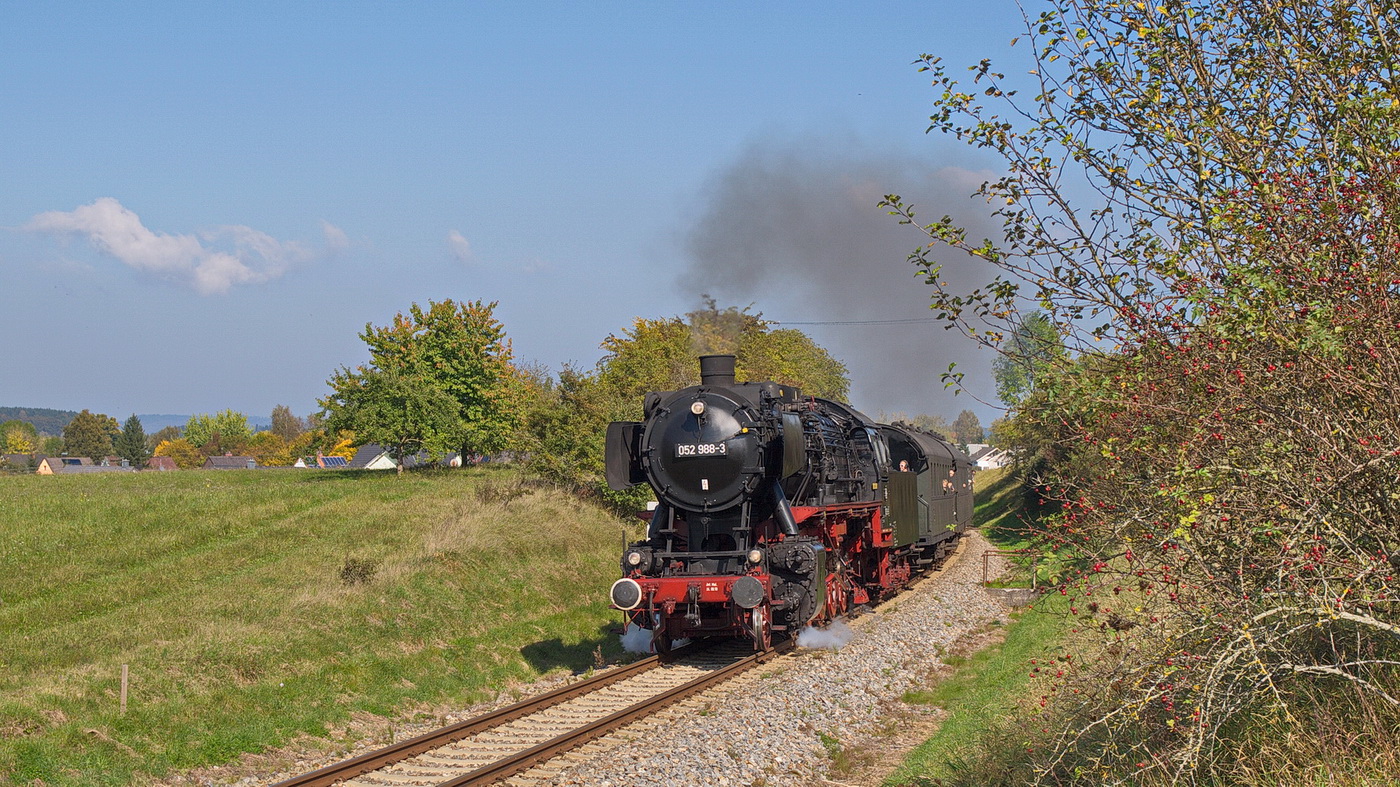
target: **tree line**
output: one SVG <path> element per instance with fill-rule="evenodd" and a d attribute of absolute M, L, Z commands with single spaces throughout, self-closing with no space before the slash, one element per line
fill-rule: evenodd
<path fill-rule="evenodd" d="M 182 470 L 200 467 L 208 457 L 229 453 L 254 457 L 261 466 L 291 466 L 297 459 L 319 451 L 332 455 L 353 456 L 350 437 L 326 432 L 317 413 L 300 419 L 286 405 L 278 405 L 272 410 L 270 430 L 254 431 L 246 415 L 232 410 L 193 415 L 183 427 L 169 426 L 148 435 L 134 413 L 121 424 L 113 417 L 84 409 L 63 425 L 60 436 L 42 435 L 32 422 L 17 419 L 0 423 L 0 453 L 26 457 L 25 466 L 33 466 L 39 456 L 61 456 L 86 457 L 98 462 L 114 456 L 127 461 L 131 467 L 141 467 L 153 456 L 171 457 Z"/>
<path fill-rule="evenodd" d="M 640 419 L 642 398 L 649 391 L 674 389 L 699 383 L 698 355 L 735 353 L 740 379 L 771 380 L 801 388 L 807 395 L 846 400 L 850 385 L 846 367 L 800 330 L 776 328 L 748 308 L 723 307 L 707 296 L 701 308 L 670 318 L 637 318 L 631 326 L 601 341 L 604 357 L 591 368 L 567 366 L 554 375 L 541 367 L 517 363 L 504 325 L 494 315 L 497 303 L 444 301 L 415 304 L 382 327 L 367 323 L 360 336 L 371 352 L 368 363 L 333 371 L 319 412 L 300 419 L 282 404 L 273 409 L 270 430 L 253 431 L 245 414 L 230 410 L 192 416 L 183 427 L 167 427 L 147 436 L 135 414 L 121 425 L 112 417 L 83 410 L 64 427 L 62 437 L 41 439 L 31 424 L 16 420 L 0 426 L 6 454 L 33 454 L 39 451 L 100 459 L 115 454 L 138 468 L 152 456 L 171 457 L 182 470 L 201 466 L 208 457 L 229 454 L 252 457 L 262 466 L 287 466 L 315 452 L 352 458 L 356 447 L 370 442 L 383 446 L 402 471 L 406 459 L 422 453 L 436 460 L 454 452 L 464 456 L 509 455 L 525 463 L 536 475 L 570 489 L 625 508 L 642 504 L 641 493 L 618 497 L 603 481 L 603 440 L 609 421 Z M 975 413 L 967 409 L 951 422 L 939 415 L 880 415 L 888 420 L 903 420 L 963 443 L 982 442 L 985 433 Z"/>
<path fill-rule="evenodd" d="M 384 446 L 402 469 L 403 459 L 422 450 L 435 457 L 452 449 L 467 454 L 513 453 L 540 477 L 624 508 L 641 504 L 640 492 L 622 496 L 608 489 L 603 476 L 603 442 L 608 422 L 640 419 L 643 396 L 650 391 L 675 389 L 699 383 L 698 355 L 732 352 L 740 379 L 772 380 L 801 388 L 808 395 L 844 400 L 850 390 L 847 368 L 800 330 L 777 329 L 747 308 L 723 307 L 707 296 L 701 308 L 670 318 L 636 318 L 631 326 L 602 340 L 603 358 L 590 368 L 566 366 L 555 375 L 537 366 L 516 363 L 504 326 L 494 317 L 495 303 L 442 301 L 413 306 L 386 326 L 367 325 L 360 335 L 370 349 L 370 361 L 353 369 L 341 368 L 327 381 L 332 392 L 320 401 L 328 430 Z M 982 431 L 974 413 L 966 412 L 956 422 L 964 434 L 981 440 Z M 942 417 L 922 415 L 925 424 L 948 432 L 951 428 Z"/>

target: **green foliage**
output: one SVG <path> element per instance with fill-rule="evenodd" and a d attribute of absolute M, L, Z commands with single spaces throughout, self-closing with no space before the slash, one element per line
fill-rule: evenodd
<path fill-rule="evenodd" d="M 984 436 L 984 430 L 976 413 L 970 410 L 962 410 L 952 424 L 952 432 L 957 443 L 964 445 L 983 442 Z"/>
<path fill-rule="evenodd" d="M 116 455 L 124 459 L 134 468 L 140 468 L 152 454 L 147 446 L 146 436 L 139 418 L 133 413 L 124 423 L 120 433 L 113 442 L 114 451 Z"/>
<path fill-rule="evenodd" d="M 332 396 L 323 401 L 328 411 L 327 425 L 328 429 L 352 431 L 359 443 L 376 443 L 384 447 L 402 474 L 404 458 L 425 450 L 435 459 L 447 454 L 462 436 L 462 422 L 459 402 L 431 378 L 412 377 L 391 369 L 364 369 L 343 383 Z"/>
<path fill-rule="evenodd" d="M 112 453 L 112 440 L 120 433 L 121 429 L 116 420 L 108 415 L 94 414 L 84 409 L 65 426 L 63 431 L 64 449 L 69 456 L 91 457 L 96 463 Z"/>
<path fill-rule="evenodd" d="M 738 352 L 736 375 L 742 380 L 772 380 L 802 388 L 804 395 L 843 397 L 849 386 L 844 367 L 802 333 L 791 329 L 771 330 L 761 317 L 734 307 L 719 309 L 711 298 L 704 307 L 681 318 L 638 319 L 620 335 L 611 335 L 601 343 L 606 354 L 592 371 L 564 368 L 556 382 L 537 379 L 532 387 L 522 443 L 528 450 L 532 470 L 545 478 L 596 497 L 619 511 L 638 511 L 653 493 L 644 485 L 621 493 L 610 490 L 604 481 L 604 439 L 609 422 L 641 420 L 643 398 L 647 392 L 675 390 L 699 383 L 698 355 Z"/>
<path fill-rule="evenodd" d="M 419 401 L 410 409 L 421 417 L 431 417 L 431 423 L 401 430 L 404 434 L 419 432 L 418 440 L 427 440 L 436 445 L 448 438 L 465 453 L 493 453 L 505 449 L 518 431 L 527 383 L 512 365 L 512 350 L 503 325 L 494 316 L 495 303 L 446 301 L 429 303 L 427 310 L 414 303 L 407 314 L 399 313 L 389 326 L 378 327 L 368 324 L 360 336 L 369 345 L 371 364 L 354 369 L 340 368 L 328 382 L 333 393 L 319 401 L 328 420 L 338 423 L 331 430 L 347 428 L 347 416 L 339 413 L 366 384 L 366 377 L 378 373 L 389 375 L 371 383 L 381 389 L 398 380 L 411 381 L 451 397 L 458 406 L 457 424 L 449 430 L 444 424 L 435 393 Z M 363 443 L 373 438 L 358 436 Z"/>
<path fill-rule="evenodd" d="M 1043 312 L 1034 311 L 1015 320 L 1015 327 L 993 363 L 993 374 L 999 399 L 1007 405 L 1014 406 L 1036 389 L 1038 383 L 1065 360 L 1066 352 L 1059 330 Z"/>
<path fill-rule="evenodd" d="M 689 354 L 667 356 L 672 377 L 689 380 L 686 385 L 698 383 L 698 370 L 695 359 L 706 354 L 736 354 L 736 376 L 741 380 L 765 380 L 801 388 L 804 395 L 844 401 L 848 395 L 849 383 L 846 367 L 804 333 L 794 329 L 771 329 L 761 316 L 733 306 L 720 309 L 713 298 L 704 295 L 705 307 L 686 314 L 682 325 L 689 331 L 690 343 Z M 650 390 L 672 390 L 684 386 L 674 385 Z"/>
<path fill-rule="evenodd" d="M 183 430 L 182 437 L 200 449 L 214 444 L 210 450 L 220 453 L 225 450 L 233 451 L 240 450 L 251 437 L 252 433 L 246 414 L 227 409 L 211 415 L 207 414 L 192 415 Z"/>

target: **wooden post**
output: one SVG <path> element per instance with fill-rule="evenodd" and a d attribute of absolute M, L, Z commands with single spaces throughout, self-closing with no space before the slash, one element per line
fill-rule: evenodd
<path fill-rule="evenodd" d="M 129 670 L 129 665 L 124 663 L 121 670 L 120 707 L 120 711 L 121 715 L 125 715 L 127 706 Z"/>

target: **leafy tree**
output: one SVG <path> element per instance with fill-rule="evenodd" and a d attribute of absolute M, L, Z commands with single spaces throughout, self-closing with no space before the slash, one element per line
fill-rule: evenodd
<path fill-rule="evenodd" d="M 805 394 L 843 398 L 848 385 L 844 367 L 802 333 L 792 330 L 771 331 L 761 317 L 733 307 L 719 309 L 711 298 L 704 307 L 681 318 L 636 319 L 625 332 L 608 336 L 601 344 L 606 354 L 590 372 L 566 366 L 556 384 L 537 381 L 524 432 L 532 469 L 543 476 L 587 492 L 624 511 L 637 509 L 651 494 L 644 488 L 616 494 L 603 482 L 603 445 L 608 422 L 640 420 L 645 393 L 676 389 L 699 383 L 698 354 L 738 352 L 736 374 L 742 380 L 774 380 L 800 387 Z"/>
<path fill-rule="evenodd" d="M 45 454 L 51 456 L 55 456 L 61 454 L 64 449 L 64 442 L 62 436 L 42 436 L 40 439 L 40 451 Z"/>
<path fill-rule="evenodd" d="M 973 67 L 970 85 L 930 55 L 920 59 L 939 92 L 931 127 L 1001 156 L 1006 174 L 979 189 L 1005 224 L 998 240 L 977 239 L 946 217 L 923 227 L 932 240 L 973 254 L 1000 271 L 993 285 L 973 292 L 950 291 L 927 248 L 912 257 L 933 289 L 934 309 L 967 334 L 1005 350 L 1030 308 L 1039 309 L 1079 357 L 1021 394 L 1014 425 L 1047 459 L 1036 489 L 1062 507 L 1051 536 L 1090 568 L 1062 588 L 1086 628 L 1105 632 L 1104 666 L 1045 694 L 1061 698 L 1064 724 L 1043 746 L 1021 749 L 1037 781 L 1233 783 L 1252 771 L 1284 772 L 1320 751 L 1354 757 L 1395 746 L 1400 691 L 1395 572 L 1400 546 L 1395 505 L 1400 413 L 1400 352 L 1400 78 L 1395 67 L 1396 9 L 1391 3 L 1209 0 L 1150 3 L 1049 0 L 1027 26 L 1034 90 L 1028 100 L 987 60 Z M 1329 738 L 1314 725 L 1318 708 L 1346 706 L 1347 732 Z M 912 208 L 891 194 L 885 203 L 903 222 L 916 222 Z M 1240 763 L 1245 746 L 1272 752 L 1267 762 Z"/>
<path fill-rule="evenodd" d="M 769 380 L 801 388 L 804 395 L 843 400 L 848 396 L 849 384 L 846 367 L 804 333 L 794 329 L 771 329 L 761 316 L 733 306 L 720 309 L 713 298 L 704 295 L 704 307 L 686 314 L 683 322 L 689 333 L 690 343 L 689 353 L 668 355 L 667 364 L 673 378 L 698 382 L 697 356 L 709 354 L 736 354 L 736 375 L 742 380 Z M 667 388 L 650 388 L 646 390 L 667 390 L 683 386 L 674 385 Z"/>
<path fill-rule="evenodd" d="M 443 456 L 456 444 L 461 434 L 460 404 L 453 396 L 430 380 L 411 377 L 395 370 L 366 369 L 356 375 L 354 386 L 346 385 L 339 389 L 336 396 L 324 400 L 329 428 L 353 431 L 358 441 L 379 443 L 395 461 L 399 475 L 403 473 L 404 459 L 426 449 L 434 459 Z"/>
<path fill-rule="evenodd" d="M 1056 365 L 1064 360 L 1066 353 L 1059 331 L 1054 324 L 1043 312 L 1034 311 L 1016 320 L 1008 341 L 1001 347 L 1002 351 L 993 362 L 993 373 L 999 399 L 1006 404 L 1014 406 L 1036 388 L 1037 381 L 1043 379 Z"/>
<path fill-rule="evenodd" d="M 345 430 L 339 430 L 332 433 L 325 433 L 323 440 L 327 445 L 321 452 L 326 456 L 338 456 L 350 461 L 357 452 L 356 446 L 370 441 L 359 439 L 353 431 Z"/>
<path fill-rule="evenodd" d="M 95 462 L 100 461 L 112 453 L 112 440 L 121 430 L 116 420 L 108 415 L 94 414 L 84 409 L 65 427 L 63 433 L 64 449 L 68 455 L 90 457 Z"/>
<path fill-rule="evenodd" d="M 446 301 L 429 303 L 427 310 L 414 303 L 407 314 L 399 313 L 390 325 L 378 328 L 369 323 L 360 335 L 370 348 L 371 362 L 354 370 L 342 367 L 327 381 L 333 393 L 319 402 L 328 416 L 364 385 L 364 377 L 375 372 L 390 373 L 444 391 L 458 403 L 459 421 L 454 440 L 464 454 L 474 452 L 493 453 L 505 448 L 519 425 L 523 381 L 512 365 L 512 350 L 503 325 L 494 316 L 495 303 Z"/>
<path fill-rule="evenodd" d="M 699 383 L 698 357 L 694 351 L 693 338 L 689 325 L 678 317 L 657 319 L 636 318 L 632 326 L 620 334 L 609 335 L 600 345 L 605 354 L 594 371 L 606 392 L 615 398 L 629 401 L 628 412 L 636 412 L 634 420 L 640 417 L 642 396 L 648 391 L 673 390 Z"/>
<path fill-rule="evenodd" d="M 280 436 L 271 431 L 261 431 L 254 434 L 246 444 L 244 450 L 247 455 L 255 458 L 259 466 L 266 467 L 280 467 L 291 466 L 295 460 L 290 444 Z"/>
<path fill-rule="evenodd" d="M 227 409 L 211 415 L 205 414 L 196 414 L 190 418 L 183 430 L 183 437 L 197 447 L 204 448 L 210 445 L 211 441 L 215 444 L 210 450 L 219 453 L 240 450 L 252 435 L 247 416 L 242 413 Z"/>
<path fill-rule="evenodd" d="M 768 380 L 799 387 L 804 395 L 844 401 L 849 395 L 849 380 L 846 367 L 804 333 L 795 329 L 778 329 L 774 330 L 754 330 L 745 333 L 741 339 L 738 354 L 743 380 Z"/>
<path fill-rule="evenodd" d="M 181 437 L 181 429 L 176 426 L 166 426 L 154 433 L 147 435 L 147 445 L 149 449 L 153 451 L 156 446 L 165 441 L 172 441 Z"/>
<path fill-rule="evenodd" d="M 199 469 L 207 458 L 192 443 L 182 437 L 171 440 L 163 441 L 154 448 L 153 455 L 172 458 L 181 470 Z"/>
<path fill-rule="evenodd" d="M 139 418 L 133 413 L 124 423 L 122 429 L 113 442 L 115 454 L 128 461 L 131 467 L 140 468 L 152 454 L 147 447 L 146 435 Z"/>
<path fill-rule="evenodd" d="M 11 420 L 0 424 L 0 452 L 14 454 L 33 454 L 38 449 L 40 441 L 36 426 L 27 421 Z"/>
<path fill-rule="evenodd" d="M 952 431 L 957 442 L 964 446 L 976 443 L 982 443 L 984 438 L 984 431 L 978 416 L 972 410 L 962 410 L 953 422 Z"/>
<path fill-rule="evenodd" d="M 271 414 L 271 432 L 282 438 L 284 442 L 292 442 L 307 429 L 305 422 L 300 418 L 294 415 L 289 407 L 279 404 L 274 407 Z"/>

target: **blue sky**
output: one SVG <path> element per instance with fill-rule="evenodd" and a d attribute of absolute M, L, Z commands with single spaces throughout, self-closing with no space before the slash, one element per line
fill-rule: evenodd
<path fill-rule="evenodd" d="M 0 8 L 0 311 L 6 325 L 0 405 L 87 409 L 110 414 L 211 412 L 225 407 L 264 416 L 278 403 L 311 412 L 333 369 L 366 359 L 358 331 L 416 303 L 446 298 L 495 300 L 519 358 L 549 366 L 595 363 L 600 341 L 638 317 L 666 317 L 694 308 L 703 292 L 785 322 L 856 321 L 927 315 L 927 295 L 903 257 L 919 240 L 874 207 L 887 191 L 923 199 L 928 217 L 950 211 L 977 226 L 980 207 L 965 198 L 996 162 L 924 131 L 935 92 L 911 63 L 923 51 L 959 64 L 1004 57 L 1023 23 L 1014 2 L 692 4 L 474 3 L 2 4 Z M 871 412 L 955 412 L 970 406 L 989 422 L 995 410 L 942 393 L 938 373 L 959 359 L 989 397 L 985 360 L 936 325 L 803 327 L 852 369 L 854 405 Z"/>

